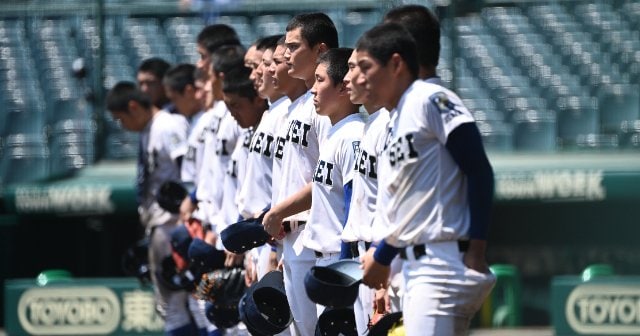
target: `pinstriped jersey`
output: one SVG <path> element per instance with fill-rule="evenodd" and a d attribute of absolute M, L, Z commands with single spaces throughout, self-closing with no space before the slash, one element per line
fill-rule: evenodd
<path fill-rule="evenodd" d="M 330 128 L 321 148 L 313 177 L 312 192 L 312 203 L 308 222 L 303 232 L 303 243 L 307 248 L 324 253 L 331 253 L 340 252 L 341 238 L 345 216 L 345 193 L 344 186 L 353 179 L 353 168 L 357 155 L 360 150 L 360 142 L 364 128 L 364 120 L 358 112 L 345 117 Z"/>
<path fill-rule="evenodd" d="M 196 196 L 198 200 L 210 203 L 214 197 L 211 188 L 213 182 L 213 166 L 214 160 L 212 159 L 215 155 L 215 148 L 217 141 L 217 137 L 223 118 L 230 113 L 223 101 L 216 101 L 214 106 L 209 110 L 210 117 L 209 124 L 205 138 L 203 153 L 203 161 L 200 172 L 197 188 Z"/>
<path fill-rule="evenodd" d="M 371 229 L 376 210 L 376 201 L 378 186 L 378 162 L 380 154 L 384 147 L 384 142 L 389 121 L 389 112 L 383 108 L 370 115 L 364 129 L 364 134 L 360 143 L 360 151 L 355 161 L 353 169 L 353 180 L 352 199 L 348 219 L 342 235 L 342 239 L 349 242 L 361 240 L 371 242 L 372 240 L 372 234 Z"/>
<path fill-rule="evenodd" d="M 384 217 L 380 230 L 374 230 L 375 234 L 380 234 L 373 239 L 385 239 L 389 244 L 399 247 L 410 245 L 427 243 L 431 241 L 454 240 L 468 237 L 469 223 L 469 215 L 466 179 L 445 146 L 449 135 L 458 125 L 474 121 L 472 116 L 456 94 L 441 86 L 416 80 L 404 93 L 397 106 L 397 112 L 391 119 L 389 136 L 380 161 L 379 190 L 386 194 L 388 200 L 380 199 L 378 203 Z"/>
<path fill-rule="evenodd" d="M 265 112 L 256 130 L 251 142 L 247 159 L 245 178 L 239 189 L 237 200 L 239 212 L 245 218 L 251 218 L 256 214 L 261 212 L 271 204 L 272 194 L 272 187 L 274 159 L 276 139 L 276 131 L 279 126 L 278 124 L 287 112 L 290 101 L 287 97 L 282 97 L 270 105 L 269 110 Z"/>

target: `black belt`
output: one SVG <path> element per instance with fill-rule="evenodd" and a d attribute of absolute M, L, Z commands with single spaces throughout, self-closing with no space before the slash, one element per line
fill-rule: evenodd
<path fill-rule="evenodd" d="M 349 245 L 350 250 L 353 258 L 358 258 L 360 255 L 358 246 L 359 242 L 357 241 L 353 242 L 350 242 Z M 369 249 L 371 245 L 371 242 L 365 242 L 364 241 L 365 251 Z"/>
<path fill-rule="evenodd" d="M 415 246 L 400 249 L 399 255 L 401 259 L 407 259 L 406 249 L 412 248 L 415 259 L 418 259 L 425 255 L 426 255 L 426 249 L 425 244 L 413 245 Z M 469 247 L 469 240 L 457 240 L 458 248 L 459 252 L 466 252 Z"/>
<path fill-rule="evenodd" d="M 283 224 L 283 226 L 285 233 L 291 233 L 291 221 L 284 221 Z M 306 221 L 297 221 L 298 225 L 298 229 L 306 224 Z"/>

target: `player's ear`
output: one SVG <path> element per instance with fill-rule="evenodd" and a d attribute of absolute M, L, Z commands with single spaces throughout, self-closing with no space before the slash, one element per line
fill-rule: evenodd
<path fill-rule="evenodd" d="M 329 48 L 324 42 L 320 42 L 317 46 L 317 54 L 320 55 L 325 52 L 329 50 Z"/>
<path fill-rule="evenodd" d="M 402 71 L 406 68 L 406 64 L 404 60 L 400 54 L 396 53 L 394 53 L 391 57 L 388 63 L 388 64 L 391 68 L 392 73 L 397 76 Z"/>

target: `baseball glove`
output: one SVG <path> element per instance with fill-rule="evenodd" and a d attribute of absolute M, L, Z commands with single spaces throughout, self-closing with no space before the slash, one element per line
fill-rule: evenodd
<path fill-rule="evenodd" d="M 211 302 L 220 307 L 237 308 L 238 304 L 246 289 L 245 280 L 245 269 L 238 267 L 233 268 L 227 268 L 219 269 L 203 274 L 194 294 L 196 298 Z"/>

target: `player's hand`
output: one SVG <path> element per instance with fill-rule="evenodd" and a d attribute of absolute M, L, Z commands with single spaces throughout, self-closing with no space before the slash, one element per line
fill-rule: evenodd
<path fill-rule="evenodd" d="M 253 282 L 257 281 L 257 274 L 255 265 L 250 255 L 251 254 L 246 254 L 244 263 L 245 269 L 245 283 L 247 287 L 250 287 Z"/>
<path fill-rule="evenodd" d="M 226 267 L 230 267 L 239 266 L 243 264 L 244 256 L 244 254 L 236 254 L 225 250 L 226 257 L 224 265 Z"/>
<path fill-rule="evenodd" d="M 204 238 L 203 240 L 207 243 L 215 247 L 217 239 L 217 235 L 214 231 L 210 230 L 207 230 L 204 234 Z"/>
<path fill-rule="evenodd" d="M 190 197 L 187 196 L 182 202 L 179 209 L 180 213 L 180 220 L 184 223 L 185 223 L 191 218 L 192 214 L 195 210 L 197 208 L 196 204 L 193 204 Z"/>
<path fill-rule="evenodd" d="M 381 264 L 376 261 L 373 256 L 376 248 L 370 248 L 362 258 L 363 278 L 363 283 L 371 288 L 376 289 L 380 289 L 387 288 L 389 284 L 390 271 L 390 267 Z"/>
<path fill-rule="evenodd" d="M 268 271 L 277 270 L 279 267 L 279 262 L 277 256 L 277 252 L 275 251 L 271 251 L 269 257 L 269 267 Z"/>
<path fill-rule="evenodd" d="M 482 240 L 471 240 L 469 245 L 469 249 L 465 253 L 463 258 L 463 262 L 465 266 L 481 273 L 489 273 L 490 271 L 487 263 L 485 254 L 486 248 L 486 241 Z"/>
<path fill-rule="evenodd" d="M 282 217 L 275 208 L 273 208 L 267 212 L 263 218 L 262 223 L 265 227 L 265 231 L 277 239 L 281 239 L 284 238 L 283 232 L 283 218 Z"/>
<path fill-rule="evenodd" d="M 285 259 L 281 258 L 277 265 L 277 270 L 281 272 L 284 272 L 284 264 L 283 260 Z"/>
<path fill-rule="evenodd" d="M 375 290 L 373 305 L 374 312 L 381 314 L 385 314 L 391 311 L 391 307 L 389 294 L 388 289 L 385 288 L 381 289 Z"/>

